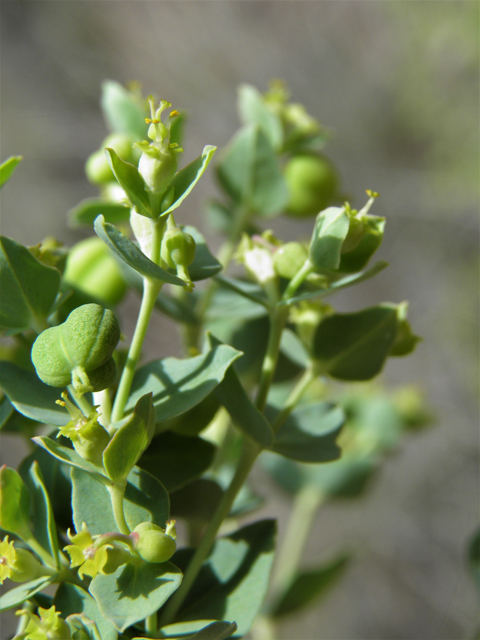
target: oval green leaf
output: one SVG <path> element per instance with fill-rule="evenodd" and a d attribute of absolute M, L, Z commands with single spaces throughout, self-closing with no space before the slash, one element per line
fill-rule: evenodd
<path fill-rule="evenodd" d="M 161 216 L 166 216 L 176 209 L 190 193 L 204 172 L 211 160 L 217 148 L 211 145 L 206 145 L 203 150 L 201 156 L 176 173 L 169 187 L 174 189 L 174 198 L 172 203 L 166 211 L 161 212 Z"/>
<path fill-rule="evenodd" d="M 143 562 L 135 566 L 131 564 L 123 565 L 114 573 L 107 575 L 98 574 L 91 582 L 89 589 L 95 599 L 100 610 L 107 619 L 111 621 L 121 633 L 128 627 L 146 618 L 156 612 L 179 586 L 183 576 L 179 569 L 169 562 L 159 564 Z"/>
<path fill-rule="evenodd" d="M 103 463 L 108 476 L 115 482 L 121 482 L 126 479 L 130 472 L 149 444 L 154 434 L 155 426 L 155 414 L 152 402 L 152 394 L 150 393 L 141 397 L 136 404 L 133 412 L 122 426 L 116 432 L 105 449 L 103 455 Z"/>
<path fill-rule="evenodd" d="M 60 285 L 61 278 L 59 270 L 44 265 L 35 258 L 28 249 L 10 238 L 0 236 L 0 327 L 8 329 L 23 329 L 32 328 L 39 332 L 45 327 L 45 322 L 55 301 Z"/>
<path fill-rule="evenodd" d="M 91 226 L 99 215 L 103 215 L 106 222 L 116 224 L 129 221 L 131 208 L 128 206 L 99 198 L 90 198 L 82 201 L 68 212 L 68 219 L 72 226 L 77 226 L 86 225 Z"/>
<path fill-rule="evenodd" d="M 223 187 L 232 199 L 262 216 L 270 216 L 278 214 L 286 205 L 288 198 L 288 191 L 280 167 L 279 160 L 270 141 L 263 131 L 258 126 L 247 125 L 238 132 L 222 155 L 221 161 L 217 168 L 218 177 Z"/>
<path fill-rule="evenodd" d="M 125 192 L 132 205 L 139 214 L 150 218 L 154 217 L 152 211 L 149 195 L 145 188 L 145 184 L 138 171 L 137 167 L 121 159 L 112 148 L 106 148 L 105 153 L 114 174 L 118 182 Z"/>
<path fill-rule="evenodd" d="M 54 604 L 57 610 L 62 612 L 62 617 L 66 617 L 74 614 L 84 614 L 96 623 L 102 640 L 117 640 L 118 634 L 114 626 L 100 611 L 93 597 L 86 591 L 78 586 L 71 583 L 62 582 L 58 588 L 54 598 Z"/>
<path fill-rule="evenodd" d="M 348 233 L 350 222 L 344 207 L 330 207 L 318 214 L 311 240 L 309 252 L 309 258 L 311 263 L 318 269 L 337 269 L 340 263 L 342 245 Z"/>
<path fill-rule="evenodd" d="M 145 121 L 146 111 L 142 106 L 135 98 L 133 94 L 116 81 L 106 80 L 102 84 L 101 106 L 105 119 L 112 131 L 117 132 L 124 133 L 131 136 L 140 141 L 146 137 L 147 131 L 147 125 Z"/>
<path fill-rule="evenodd" d="M 56 441 L 45 436 L 38 436 L 31 439 L 36 443 L 36 444 L 44 449 L 54 457 L 72 467 L 80 469 L 96 478 L 105 484 L 110 484 L 109 479 L 102 473 L 100 469 L 80 456 L 74 449 L 71 449 L 60 444 Z"/>
<path fill-rule="evenodd" d="M 177 617 L 177 621 L 186 621 L 221 618 L 226 621 L 235 620 L 238 627 L 235 637 L 243 637 L 249 630 L 262 604 L 267 592 L 273 559 L 276 533 L 276 524 L 274 520 L 262 520 L 246 526 L 227 536 L 217 539 L 209 556 L 203 565 L 198 576 Z M 191 556 L 191 550 L 182 550 L 174 555 L 174 560 L 182 570 L 186 567 Z"/>
<path fill-rule="evenodd" d="M 388 355 L 396 336 L 397 328 L 397 305 L 380 305 L 356 313 L 334 314 L 327 317 L 320 324 L 315 334 L 313 342 L 313 352 L 320 371 L 340 380 L 358 381 L 368 380 L 376 376 L 381 370 Z"/>
<path fill-rule="evenodd" d="M 126 411 L 131 411 L 140 397 L 148 392 L 152 392 L 157 422 L 171 419 L 184 413 L 202 401 L 222 380 L 228 367 L 241 356 L 240 352 L 227 345 L 217 345 L 201 355 L 186 359 L 168 358 L 152 362 L 140 368 L 136 373 L 133 381 L 131 395 L 127 404 Z"/>
<path fill-rule="evenodd" d="M 59 390 L 49 386 L 40 381 L 37 375 L 6 361 L 0 361 L 0 385 L 14 407 L 22 414 L 28 418 L 47 424 L 58 426 L 65 426 L 70 419 L 69 414 L 60 406 L 55 403 L 59 397 Z"/>
<path fill-rule="evenodd" d="M 107 489 L 97 477 L 75 468 L 71 471 L 72 485 L 72 500 L 75 528 L 81 530 L 82 522 L 86 523 L 93 536 L 117 529 L 112 509 L 110 496 Z M 169 497 L 163 485 L 153 475 L 135 466 L 128 476 L 124 502 L 125 518 L 131 531 L 140 523 L 150 521 L 164 529 L 169 516 Z"/>
<path fill-rule="evenodd" d="M 328 462 L 338 459 L 342 453 L 340 447 L 336 444 L 336 440 L 345 421 L 345 415 L 341 407 L 328 402 L 324 402 L 300 406 L 296 408 L 275 435 L 274 441 L 271 450 L 281 455 L 298 461 L 314 463 Z"/>
<path fill-rule="evenodd" d="M 23 158 L 23 156 L 11 156 L 5 161 L 0 165 L 0 190 L 4 185 L 10 178 L 15 170 L 17 166 Z"/>
<path fill-rule="evenodd" d="M 0 528 L 10 533 L 16 534 L 23 539 L 27 539 L 31 537 L 30 523 L 30 513 L 31 497 L 28 488 L 19 474 L 14 470 L 3 465 L 0 469 Z"/>
<path fill-rule="evenodd" d="M 208 469 L 214 458 L 216 447 L 202 438 L 185 436 L 170 431 L 158 435 L 153 440 L 138 462 L 139 467 L 146 470 L 161 481 L 168 492 L 176 491 L 199 476 Z"/>

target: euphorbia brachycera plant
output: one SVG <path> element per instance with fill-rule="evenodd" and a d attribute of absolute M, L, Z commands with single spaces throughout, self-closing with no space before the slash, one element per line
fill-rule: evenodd
<path fill-rule="evenodd" d="M 348 313 L 338 313 L 330 303 L 333 293 L 373 277 L 388 265 L 384 262 L 368 264 L 383 238 L 385 219 L 370 213 L 378 194 L 368 190 L 368 201 L 358 211 L 340 200 L 338 172 L 320 150 L 328 140 L 325 130 L 276 83 L 264 96 L 250 85 L 239 88 L 239 111 L 243 126 L 215 160 L 221 198 L 209 203 L 209 218 L 227 237 L 216 259 L 198 229 L 181 225 L 181 205 L 209 165 L 217 149 L 207 145 L 196 160 L 179 169 L 184 116 L 165 101 L 146 100 L 111 81 L 103 87 L 102 105 L 111 133 L 86 163 L 87 178 L 100 187 L 99 197 L 83 201 L 69 214 L 73 224 L 93 224 L 96 236 L 68 250 L 51 238 L 30 249 L 4 236 L 0 246 L 0 323 L 5 337 L 0 364 L 0 427 L 33 437 L 34 449 L 17 470 L 4 466 L 0 471 L 0 579 L 15 583 L 0 599 L 1 610 L 20 607 L 17 640 L 57 639 L 178 638 L 209 640 L 243 636 L 249 631 L 271 634 L 274 619 L 306 605 L 337 578 L 350 559 L 344 550 L 306 572 L 299 568 L 300 554 L 316 509 L 323 500 L 360 494 L 384 453 L 393 448 L 404 429 L 422 423 L 421 407 L 413 389 L 390 396 L 372 390 L 347 394 L 329 390 L 329 380 L 368 381 L 378 376 L 388 358 L 410 354 L 417 340 L 406 318 L 407 305 L 388 303 Z M 248 488 L 247 479 L 256 460 L 296 498 L 267 599 L 275 548 L 276 522 L 251 518 L 262 499 Z M 185 347 L 184 358 L 140 359 L 152 313 L 164 313 L 178 324 Z M 267 228 L 269 219 L 281 214 L 315 217 L 310 242 L 283 241 Z M 124 350 L 116 307 L 129 286 L 141 293 L 141 304 L 135 331 Z M 21 159 L 15 156 L 0 166 L 0 181 L 4 185 Z M 232 259 L 244 266 L 243 276 L 225 276 Z M 186 545 L 178 549 L 175 520 L 182 524 Z M 238 517 L 248 515 L 248 523 L 234 529 Z M 228 520 L 228 534 L 219 531 Z"/>

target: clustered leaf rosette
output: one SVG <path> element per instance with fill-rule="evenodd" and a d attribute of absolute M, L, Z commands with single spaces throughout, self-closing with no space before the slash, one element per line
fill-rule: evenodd
<path fill-rule="evenodd" d="M 25 582 L 33 579 L 41 575 L 45 574 L 45 569 L 30 552 L 24 549 L 16 547 L 13 541 L 9 541 L 8 535 L 0 543 L 0 584 L 3 584 L 5 579 L 9 579 L 15 582 Z"/>

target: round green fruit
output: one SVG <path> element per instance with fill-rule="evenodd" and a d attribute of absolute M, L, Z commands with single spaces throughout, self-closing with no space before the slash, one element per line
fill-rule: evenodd
<path fill-rule="evenodd" d="M 145 522 L 138 525 L 134 530 L 135 542 L 134 547 L 141 558 L 147 562 L 156 563 L 166 562 L 172 557 L 176 550 L 176 542 L 174 538 L 163 530 L 158 526 L 152 523 Z"/>
<path fill-rule="evenodd" d="M 288 279 L 292 279 L 304 265 L 309 255 L 307 247 L 297 242 L 291 242 L 285 244 L 276 250 L 273 256 L 274 267 L 277 274 L 282 277 Z"/>
<path fill-rule="evenodd" d="M 69 252 L 63 280 L 82 292 L 95 298 L 109 306 L 117 305 L 125 294 L 127 287 L 120 268 L 117 262 L 104 242 L 99 237 L 92 237 L 78 243 Z"/>
<path fill-rule="evenodd" d="M 336 196 L 339 182 L 337 172 L 329 160 L 321 155 L 306 154 L 295 156 L 288 161 L 284 169 L 284 176 L 289 194 L 287 209 L 288 214 L 295 217 L 305 217 L 314 216 L 327 207 Z"/>
<path fill-rule="evenodd" d="M 195 256 L 196 246 L 195 241 L 191 235 L 178 228 L 173 228 L 166 231 L 163 238 L 161 248 L 161 257 L 170 268 L 176 268 L 177 265 L 187 266 L 193 262 Z"/>
<path fill-rule="evenodd" d="M 85 169 L 87 178 L 91 183 L 100 185 L 116 180 L 105 153 L 105 148 L 112 148 L 120 158 L 126 161 L 130 161 L 134 156 L 132 145 L 134 140 L 125 134 L 119 133 L 115 133 L 108 135 L 103 142 L 100 149 L 90 155 L 86 162 Z"/>

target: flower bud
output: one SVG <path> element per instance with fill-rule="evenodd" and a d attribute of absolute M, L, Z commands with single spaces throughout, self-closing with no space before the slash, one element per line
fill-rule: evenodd
<path fill-rule="evenodd" d="M 131 534 L 134 539 L 134 548 L 141 558 L 147 562 L 156 563 L 160 563 L 165 562 L 171 558 L 175 552 L 176 548 L 176 538 L 175 521 L 170 521 L 167 525 L 166 531 L 151 522 L 145 522 L 138 525 Z"/>
<path fill-rule="evenodd" d="M 288 242 L 273 253 L 273 261 L 275 270 L 278 275 L 284 278 L 291 280 L 303 266 L 308 258 L 309 253 L 307 247 L 297 242 Z"/>

